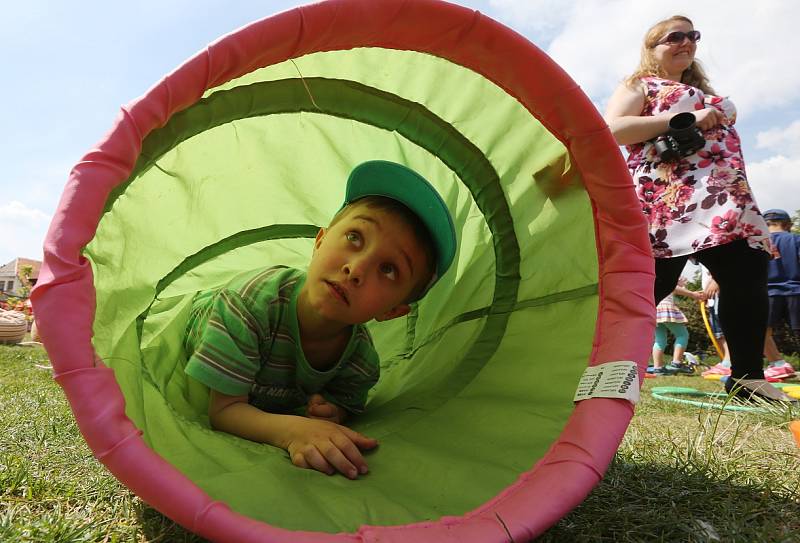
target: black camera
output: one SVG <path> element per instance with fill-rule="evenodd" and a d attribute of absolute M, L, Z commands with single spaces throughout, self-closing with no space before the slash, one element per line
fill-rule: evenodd
<path fill-rule="evenodd" d="M 695 125 L 695 115 L 690 112 L 683 112 L 672 117 L 669 122 L 669 130 L 664 134 L 658 137 L 654 141 L 655 150 L 661 160 L 665 162 L 673 162 L 683 157 L 691 155 L 705 146 L 705 139 L 700 131 Z"/>

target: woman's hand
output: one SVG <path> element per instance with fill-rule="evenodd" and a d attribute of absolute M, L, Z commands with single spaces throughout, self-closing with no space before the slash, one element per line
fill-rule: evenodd
<path fill-rule="evenodd" d="M 715 108 L 705 108 L 694 112 L 696 120 L 696 126 L 702 130 L 709 130 L 725 122 L 726 118 L 725 115 Z"/>

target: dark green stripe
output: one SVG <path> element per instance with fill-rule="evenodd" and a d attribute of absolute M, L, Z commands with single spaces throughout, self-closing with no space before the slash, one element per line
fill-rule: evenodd
<path fill-rule="evenodd" d="M 509 313 L 519 310 L 536 307 L 598 295 L 598 283 L 566 291 L 559 292 L 544 296 L 517 302 L 514 307 Z M 484 317 L 489 315 L 491 307 L 483 307 L 457 316 L 428 337 L 415 348 L 393 358 L 389 366 L 393 365 L 400 361 L 412 358 L 414 354 L 422 348 L 443 336 L 446 331 L 459 324 Z"/>
<path fill-rule="evenodd" d="M 515 304 L 514 310 L 516 310 L 540 306 L 597 295 L 599 291 L 598 283 L 588 285 L 567 291 L 563 291 L 536 298 L 520 301 Z"/>
<path fill-rule="evenodd" d="M 200 265 L 232 250 L 242 247 L 269 240 L 299 238 L 315 238 L 320 226 L 297 224 L 276 224 L 240 232 L 223 239 L 186 258 L 172 271 L 157 283 L 155 293 L 156 297 L 174 281 Z"/>

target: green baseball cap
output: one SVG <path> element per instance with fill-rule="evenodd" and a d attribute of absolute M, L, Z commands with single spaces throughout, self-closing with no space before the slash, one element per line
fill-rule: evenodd
<path fill-rule="evenodd" d="M 361 163 L 352 170 L 347 181 L 344 206 L 366 196 L 379 196 L 386 197 L 399 201 L 416 214 L 427 228 L 433 242 L 436 255 L 436 267 L 434 275 L 425 292 L 440 278 L 446 273 L 454 258 L 457 244 L 454 224 L 448 208 L 435 188 L 423 177 L 411 169 L 398 163 L 381 160 L 375 160 Z"/>

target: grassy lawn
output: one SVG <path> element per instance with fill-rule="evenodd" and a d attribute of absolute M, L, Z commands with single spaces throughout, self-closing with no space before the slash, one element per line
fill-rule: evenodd
<path fill-rule="evenodd" d="M 584 503 L 539 539 L 548 542 L 596 541 L 687 541 L 800 542 L 800 452 L 786 427 L 792 415 L 777 409 L 764 414 L 723 413 L 651 399 L 648 390 L 653 386 L 684 386 L 719 391 L 721 385 L 695 377 L 665 377 L 646 380 L 641 404 L 620 449 L 605 478 Z M 64 396 L 45 367 L 50 363 L 40 348 L 0 346 L 0 542 L 167 542 L 200 541 L 138 500 L 96 462 L 79 434 Z"/>

